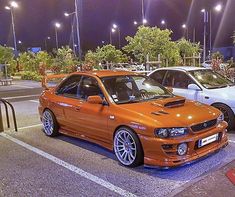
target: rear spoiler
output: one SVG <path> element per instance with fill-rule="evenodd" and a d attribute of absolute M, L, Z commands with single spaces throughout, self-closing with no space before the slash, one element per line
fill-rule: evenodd
<path fill-rule="evenodd" d="M 47 75 L 43 76 L 41 83 L 42 87 L 46 89 L 47 91 L 49 88 L 48 83 L 49 81 L 53 81 L 55 79 L 62 79 L 68 76 L 70 74 L 59 74 L 57 75 Z"/>

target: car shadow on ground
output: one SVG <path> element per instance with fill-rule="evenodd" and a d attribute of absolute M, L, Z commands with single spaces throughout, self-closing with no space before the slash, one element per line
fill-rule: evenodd
<path fill-rule="evenodd" d="M 198 160 L 190 164 L 189 164 L 182 166 L 166 169 L 155 167 L 154 168 L 146 167 L 144 165 L 134 168 L 128 168 L 131 170 L 148 175 L 149 176 L 157 177 L 163 179 L 173 180 L 178 181 L 189 181 L 207 173 L 211 171 L 220 165 L 227 156 L 229 154 L 223 149 L 218 152 Z M 111 159 L 117 162 L 116 163 L 116 164 L 124 168 L 126 168 L 119 163 L 115 156 L 113 152 L 98 145 L 84 140 L 72 137 L 70 137 L 63 135 L 61 135 L 56 138 L 58 139 L 82 148 L 103 156 L 102 160 L 103 159 Z"/>

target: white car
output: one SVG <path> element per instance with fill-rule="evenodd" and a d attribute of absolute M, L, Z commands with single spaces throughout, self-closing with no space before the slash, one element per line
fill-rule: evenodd
<path fill-rule="evenodd" d="M 219 74 L 209 69 L 197 67 L 167 67 L 165 68 L 161 68 L 154 71 L 149 74 L 150 77 L 156 80 L 161 84 L 166 87 L 173 88 L 173 93 L 187 98 L 188 99 L 195 100 L 206 104 L 211 105 L 221 110 L 224 114 L 225 121 L 227 121 L 229 125 L 228 129 L 231 130 L 235 127 L 235 85 L 233 82 Z"/>

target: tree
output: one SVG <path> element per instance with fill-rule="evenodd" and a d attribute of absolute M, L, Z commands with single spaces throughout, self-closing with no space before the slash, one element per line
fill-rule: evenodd
<path fill-rule="evenodd" d="M 198 43 L 193 43 L 189 41 L 184 38 L 181 39 L 176 42 L 177 44 L 177 46 L 179 50 L 180 55 L 183 59 L 184 56 L 188 57 L 192 57 L 194 55 L 198 54 L 200 51 L 200 44 Z"/>
<path fill-rule="evenodd" d="M 105 45 L 101 47 L 97 47 L 97 48 L 94 52 L 90 50 L 89 50 L 85 56 L 85 63 L 88 63 L 92 65 L 97 68 L 99 68 L 99 65 L 97 65 L 101 62 L 117 63 L 121 63 L 129 61 L 127 55 L 123 54 L 123 52 L 122 51 L 115 48 L 115 46 L 108 44 L 110 45 Z"/>
<path fill-rule="evenodd" d="M 124 48 L 123 46 L 123 50 L 133 55 L 140 62 L 146 62 L 146 58 L 148 54 L 150 60 L 156 60 L 158 55 L 160 54 L 162 58 L 163 59 L 167 59 L 171 66 L 172 65 L 176 65 L 178 61 L 179 63 L 180 57 L 179 52 L 177 47 L 175 43 L 171 40 L 171 37 L 172 31 L 168 30 L 169 29 L 161 30 L 162 29 L 156 27 L 152 27 L 140 26 L 134 37 L 129 37 L 131 36 L 126 37 L 126 39 L 128 43 Z"/>
<path fill-rule="evenodd" d="M 54 51 L 55 55 L 52 66 L 52 70 L 56 73 L 66 73 L 75 72 L 77 70 L 77 66 L 79 63 L 78 59 L 75 57 L 73 52 L 72 49 L 67 46 L 65 47 L 60 48 L 56 51 Z"/>
<path fill-rule="evenodd" d="M 0 64 L 8 64 L 7 71 L 8 74 L 13 74 L 16 70 L 16 61 L 14 60 L 14 56 L 13 49 L 9 47 L 5 47 L 0 45 Z"/>

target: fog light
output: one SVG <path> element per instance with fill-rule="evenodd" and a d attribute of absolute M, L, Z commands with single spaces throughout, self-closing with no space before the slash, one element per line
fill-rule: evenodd
<path fill-rule="evenodd" d="M 178 155 L 180 155 L 181 156 L 186 154 L 187 152 L 188 147 L 186 143 L 183 143 L 178 145 L 178 150 L 177 148 Z"/>

